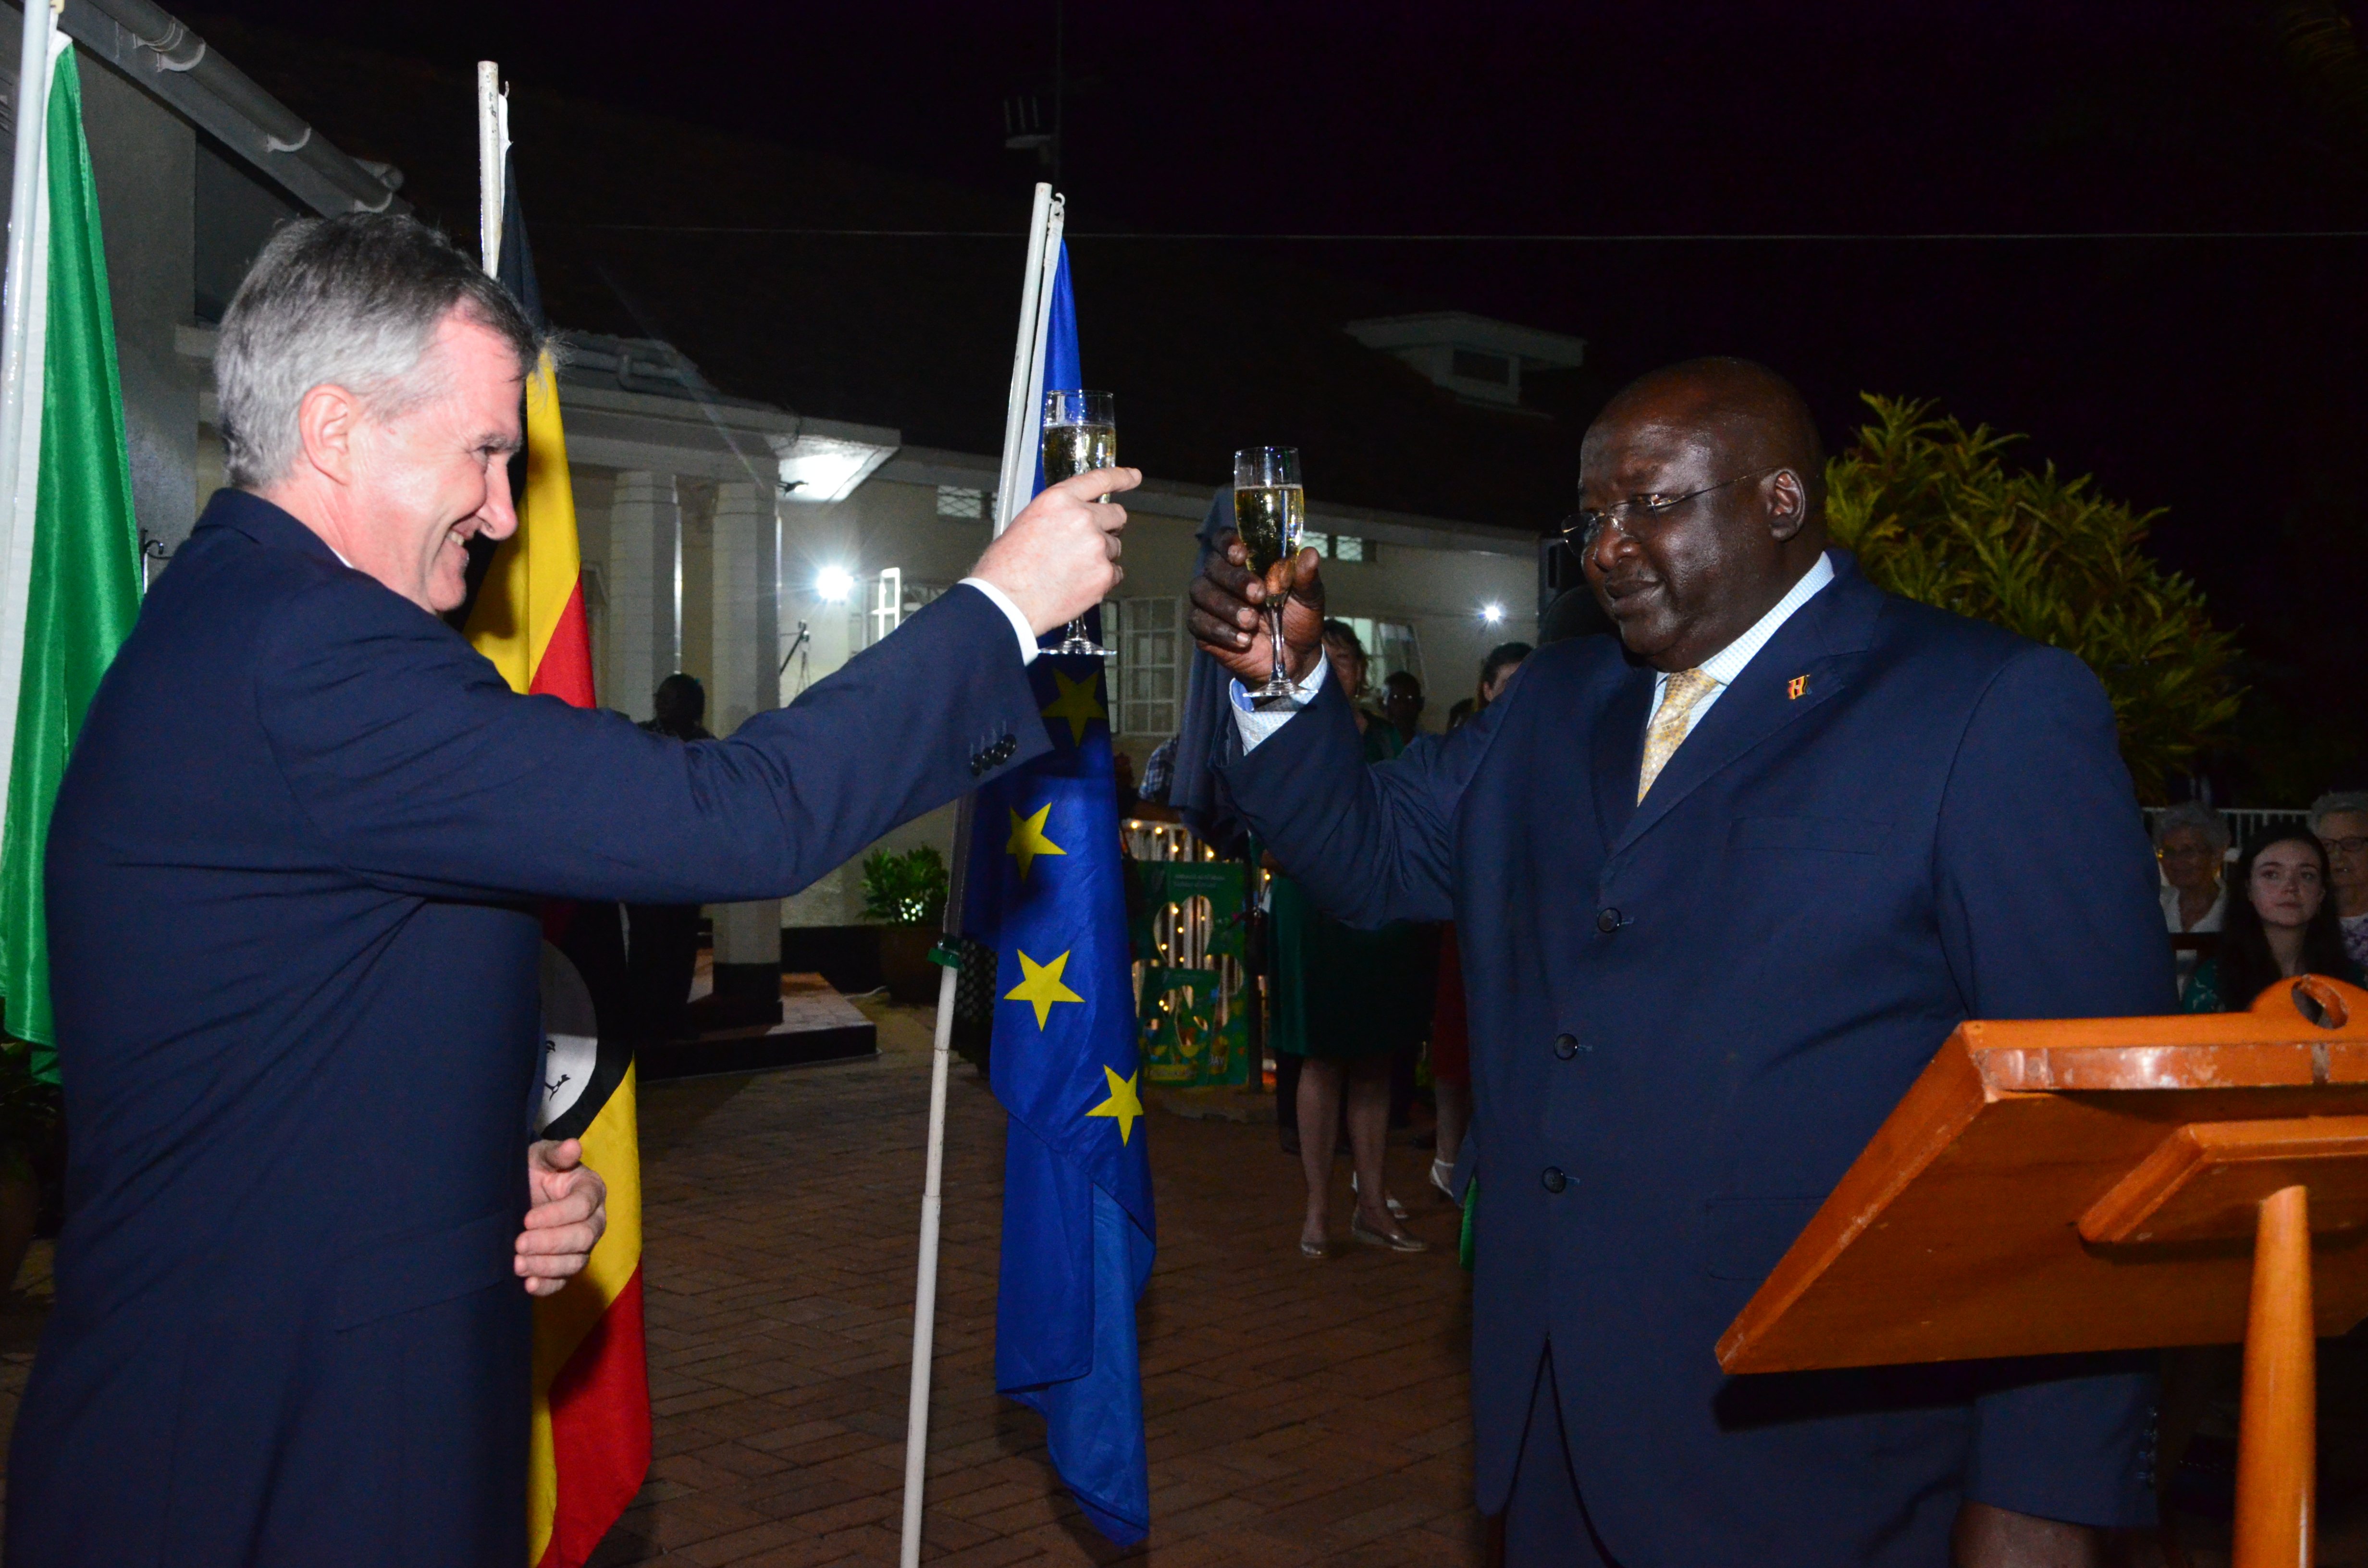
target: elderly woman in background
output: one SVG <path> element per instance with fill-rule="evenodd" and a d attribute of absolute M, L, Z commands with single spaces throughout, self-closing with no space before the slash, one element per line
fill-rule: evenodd
<path fill-rule="evenodd" d="M 2329 869 L 2329 885 L 2347 953 L 2355 966 L 2368 971 L 2368 790 L 2324 794 L 2309 808 L 2308 825 L 2327 853 Z"/>
<path fill-rule="evenodd" d="M 2166 809 L 2156 821 L 2154 838 L 2165 884 L 2159 892 L 2169 931 L 2183 934 L 2221 931 L 2227 897 L 2220 878 L 2232 836 L 2224 816 L 2211 807 L 2190 801 Z"/>
<path fill-rule="evenodd" d="M 2167 927 L 2174 936 L 2221 932 L 2227 898 L 2221 878 L 2232 835 L 2223 815 L 2210 807 L 2192 801 L 2168 808 L 2155 820 L 2154 839 L 2164 881 L 2159 892 Z M 2198 954 L 2191 946 L 2176 953 L 2177 980 L 2183 997 L 2198 963 Z"/>
<path fill-rule="evenodd" d="M 2362 973 L 2345 953 L 2332 900 L 2328 897 L 2328 856 L 2316 836 L 2296 831 L 2264 838 L 2248 846 L 2230 881 L 2235 895 L 2227 900 L 2220 951 L 2198 965 L 2182 998 L 2183 1012 L 2246 1011 L 2258 994 L 2282 978 L 2312 972 L 2359 984 Z"/>

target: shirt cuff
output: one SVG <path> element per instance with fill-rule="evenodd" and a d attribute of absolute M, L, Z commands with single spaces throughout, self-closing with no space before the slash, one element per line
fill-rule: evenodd
<path fill-rule="evenodd" d="M 985 579 L 973 576 L 961 579 L 961 584 L 973 587 L 985 596 L 1008 619 L 1020 644 L 1023 665 L 1031 664 L 1042 650 L 1031 625 L 1017 605 L 1003 590 Z"/>
<path fill-rule="evenodd" d="M 1235 719 L 1245 754 L 1254 749 L 1314 700 L 1327 678 L 1328 659 L 1318 657 L 1309 676 L 1296 685 L 1292 698 L 1285 704 L 1264 710 L 1255 708 L 1245 686 L 1237 679 L 1230 681 L 1229 687 Z"/>

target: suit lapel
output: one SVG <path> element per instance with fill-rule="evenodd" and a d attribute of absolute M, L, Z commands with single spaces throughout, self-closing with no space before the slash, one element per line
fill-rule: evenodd
<path fill-rule="evenodd" d="M 1635 787 L 1641 766 L 1644 733 L 1655 688 L 1655 673 L 1648 665 L 1632 664 L 1599 720 L 1592 741 L 1592 797 L 1602 840 L 1608 846 L 1620 838 L 1636 810 Z"/>
<path fill-rule="evenodd" d="M 1846 552 L 1836 551 L 1837 580 L 1793 616 L 1750 662 L 1673 754 L 1644 801 L 1636 807 L 1612 847 L 1615 854 L 1626 848 L 1705 781 L 1836 695 L 1848 685 L 1858 662 L 1853 656 L 1868 646 L 1883 595 L 1857 574 Z M 1633 725 L 1627 790 L 1632 800 L 1642 754 L 1642 711 Z"/>

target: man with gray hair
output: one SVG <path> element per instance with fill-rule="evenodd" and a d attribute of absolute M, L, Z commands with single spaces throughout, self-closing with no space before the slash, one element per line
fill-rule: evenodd
<path fill-rule="evenodd" d="M 2346 952 L 2355 966 L 2368 973 L 2368 791 L 2340 791 L 2323 795 L 2309 807 L 2308 825 L 2324 847 L 2328 859 L 2330 892 L 2335 899 Z"/>
<path fill-rule="evenodd" d="M 462 601 L 467 542 L 515 529 L 506 462 L 519 445 L 522 377 L 540 346 L 515 305 L 441 236 L 404 218 L 362 215 L 289 225 L 266 246 L 223 320 L 216 369 L 230 479 L 156 587 L 91 706 L 59 794 L 48 850 L 49 937 L 71 1151 L 55 1302 L 14 1433 L 6 1548 L 14 1565 L 518 1567 L 525 1561 L 530 1295 L 560 1290 L 598 1240 L 603 1195 L 573 1144 L 529 1146 L 538 1052 L 539 899 L 687 903 L 769 899 L 799 889 L 891 828 L 1049 746 L 1025 671 L 1039 635 L 1094 605 L 1117 583 L 1121 508 L 1094 499 L 1139 483 L 1132 471 L 1099 471 L 1045 491 L 980 558 L 973 576 L 785 710 L 754 717 L 728 740 L 682 744 L 550 698 L 519 697 L 438 618 Z"/>

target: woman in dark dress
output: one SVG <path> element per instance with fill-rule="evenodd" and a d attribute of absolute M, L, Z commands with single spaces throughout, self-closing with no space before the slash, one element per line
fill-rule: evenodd
<path fill-rule="evenodd" d="M 2264 838 L 2247 846 L 2231 877 L 2218 953 L 2198 964 L 2182 1000 L 2182 1010 L 2194 1013 L 2248 1010 L 2260 992 L 2283 978 L 2311 972 L 2358 984 L 2362 976 L 2346 953 L 2333 900 L 2328 895 L 2328 869 L 2325 847 L 2306 831 Z"/>
<path fill-rule="evenodd" d="M 1406 1233 L 1388 1206 L 1383 1172 L 1393 1054 L 1418 1043 L 1429 1016 L 1428 972 L 1420 959 L 1418 930 L 1402 922 L 1369 932 L 1346 926 L 1317 910 L 1292 880 L 1279 874 L 1271 883 L 1276 990 L 1272 1046 L 1278 1054 L 1301 1057 L 1296 1119 L 1308 1196 L 1300 1249 L 1311 1258 L 1326 1256 L 1330 1188 L 1344 1097 L 1357 1195 L 1349 1231 L 1357 1241 L 1398 1251 L 1419 1252 L 1428 1244 Z M 1353 706 L 1363 686 L 1364 653 L 1352 628 L 1334 620 L 1324 629 L 1329 671 Z M 1391 759 L 1404 747 L 1396 729 L 1358 710 L 1368 764 Z"/>

